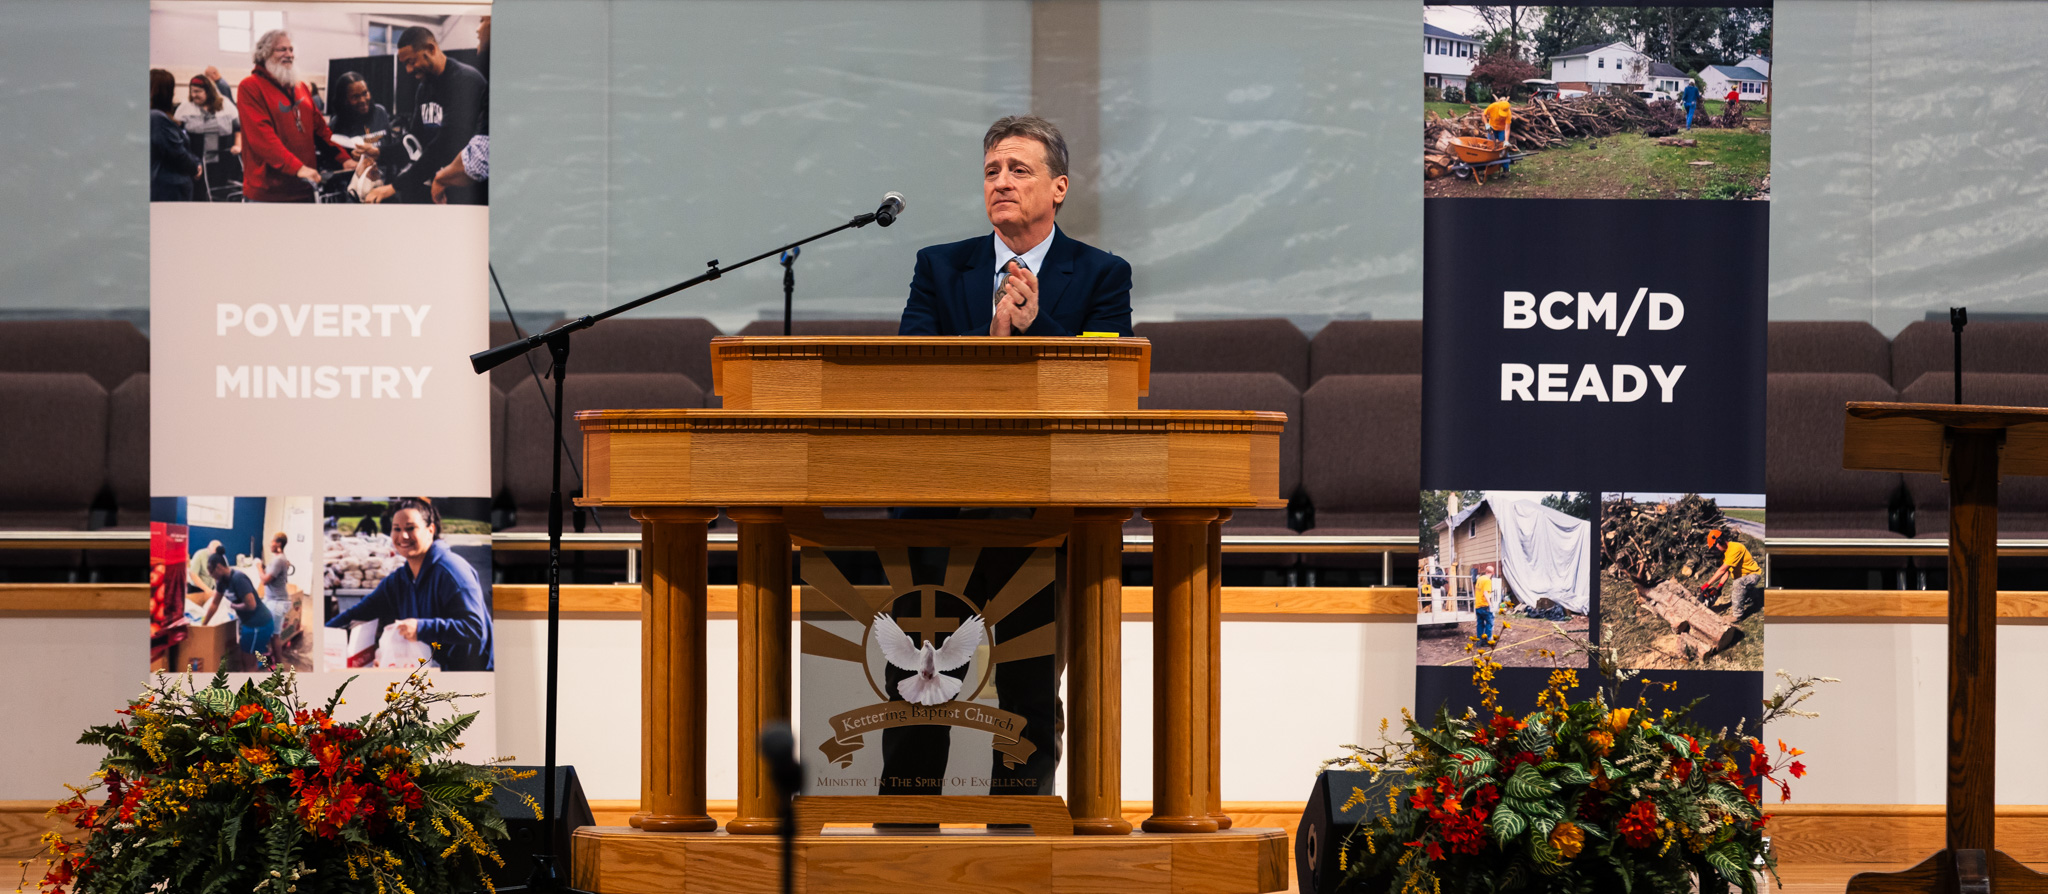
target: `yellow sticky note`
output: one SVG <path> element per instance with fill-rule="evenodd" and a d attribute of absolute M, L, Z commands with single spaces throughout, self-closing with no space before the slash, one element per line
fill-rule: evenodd
<path fill-rule="evenodd" d="M 1088 332 L 1084 331 L 1080 337 L 1115 338 L 1120 337 L 1120 334 L 1115 332 Z"/>

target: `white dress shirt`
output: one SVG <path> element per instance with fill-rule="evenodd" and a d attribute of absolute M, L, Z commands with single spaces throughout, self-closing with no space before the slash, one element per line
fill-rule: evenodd
<path fill-rule="evenodd" d="M 1036 275 L 1040 273 L 1046 256 L 1057 233 L 1056 225 L 1045 239 L 1021 255 L 1011 250 L 998 233 L 992 234 L 995 247 L 995 274 L 992 283 L 992 295 L 991 304 L 992 318 L 996 305 L 995 289 L 1002 283 L 1004 269 L 1012 258 L 1018 259 L 1024 267 Z"/>

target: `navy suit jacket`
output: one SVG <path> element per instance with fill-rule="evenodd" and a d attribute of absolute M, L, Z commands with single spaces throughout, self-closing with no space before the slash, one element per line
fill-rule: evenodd
<path fill-rule="evenodd" d="M 1131 266 L 1123 259 L 1073 239 L 1058 229 L 1039 272 L 1039 313 L 1023 336 L 1078 336 L 1085 332 L 1114 332 L 1125 337 L 1132 336 L 1130 299 Z M 919 250 L 910 295 L 898 327 L 901 335 L 987 335 L 992 321 L 995 256 L 993 233 Z"/>

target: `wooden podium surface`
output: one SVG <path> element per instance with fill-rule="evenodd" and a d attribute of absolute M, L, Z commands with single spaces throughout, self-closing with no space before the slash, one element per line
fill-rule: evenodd
<path fill-rule="evenodd" d="M 1950 499 L 1948 624 L 1949 648 L 1946 846 L 1917 866 L 1897 873 L 1860 873 L 1849 882 L 1849 894 L 1884 894 L 1912 892 L 2048 892 L 2048 879 L 1997 850 L 1994 836 L 1998 486 L 2001 475 L 2048 475 L 2048 409 L 1939 404 L 1851 402 L 1845 406 L 1844 468 L 1941 474 L 1948 480 Z"/>
<path fill-rule="evenodd" d="M 1057 526 L 1067 537 L 1065 823 L 1048 820 L 1043 797 L 800 798 L 799 882 L 835 891 L 960 890 L 1138 890 L 1267 891 L 1285 888 L 1285 834 L 1279 829 L 1231 829 L 1220 808 L 1220 550 L 1222 526 L 1235 508 L 1278 507 L 1278 450 L 1285 414 L 1241 411 L 1141 411 L 1136 402 L 1148 388 L 1150 345 L 1144 339 L 888 337 L 884 338 L 719 338 L 711 346 L 720 409 L 596 410 L 578 413 L 585 444 L 585 505 L 628 506 L 642 523 L 644 544 L 642 805 L 630 828 L 579 831 L 571 867 L 580 887 L 601 892 L 727 890 L 771 881 L 783 810 L 754 744 L 763 725 L 790 718 L 791 530 L 803 541 L 858 525 L 869 542 L 961 536 L 958 522 L 826 520 L 827 507 L 1034 507 L 1031 529 Z M 737 524 L 740 640 L 738 817 L 719 830 L 704 808 L 706 529 L 721 509 Z M 1154 812 L 1137 835 L 1121 814 L 1121 528 L 1140 512 L 1154 526 Z M 888 834 L 821 826 L 875 821 L 1029 823 L 1038 833 Z M 661 883 L 632 868 L 647 859 L 662 864 Z M 1063 875 L 1071 884 L 1033 886 L 1020 880 Z"/>

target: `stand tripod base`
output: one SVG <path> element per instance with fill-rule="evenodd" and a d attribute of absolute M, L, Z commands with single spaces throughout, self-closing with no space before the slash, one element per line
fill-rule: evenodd
<path fill-rule="evenodd" d="M 1868 872 L 1855 875 L 1848 883 L 1847 894 L 1924 894 L 1929 891 L 1949 894 L 2048 894 L 2048 877 L 2029 868 L 1999 850 L 1941 850 L 1910 869 L 1886 873 Z"/>
<path fill-rule="evenodd" d="M 908 833 L 854 828 L 835 828 L 796 837 L 794 890 L 840 894 L 897 894 L 904 891 L 943 891 L 979 894 L 1019 892 L 1155 894 L 1256 894 L 1287 889 L 1287 836 L 1282 829 L 1235 829 L 1225 832 L 1183 835 L 1138 833 L 1126 836 L 1048 835 L 968 829 Z M 622 827 L 582 827 L 573 834 L 570 880 L 576 889 L 602 894 L 685 894 L 689 892 L 778 890 L 782 843 L 776 836 L 705 833 L 659 834 Z"/>

